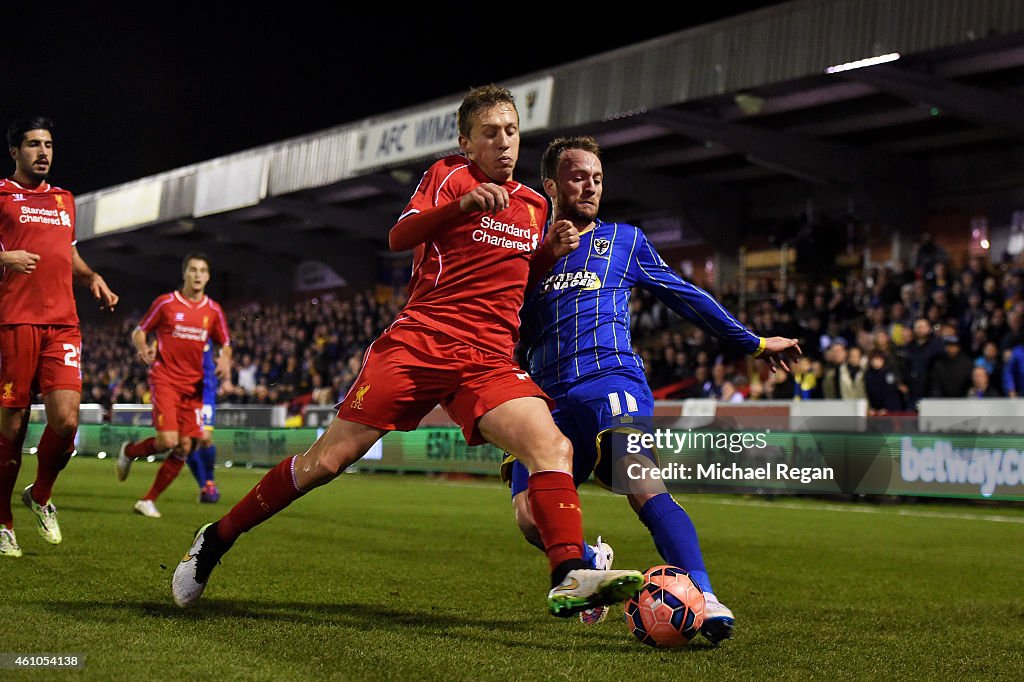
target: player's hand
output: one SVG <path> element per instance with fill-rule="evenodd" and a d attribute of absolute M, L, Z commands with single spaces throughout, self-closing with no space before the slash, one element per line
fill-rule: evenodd
<path fill-rule="evenodd" d="M 561 258 L 567 255 L 576 249 L 580 243 L 579 231 L 571 221 L 562 219 L 557 221 L 552 224 L 545 238 L 544 247 L 550 250 L 553 255 L 557 258 Z"/>
<path fill-rule="evenodd" d="M 5 267 L 10 268 L 17 272 L 25 274 L 30 274 L 35 270 L 40 257 L 38 254 L 33 253 L 23 250 L 17 250 L 13 251 L 8 251 L 3 253 L 2 262 Z"/>
<path fill-rule="evenodd" d="M 89 285 L 90 290 L 94 298 L 99 301 L 101 305 L 101 309 L 113 310 L 119 300 L 119 296 L 112 292 L 102 277 L 98 273 L 94 273 Z"/>
<path fill-rule="evenodd" d="M 793 362 L 803 354 L 796 339 L 789 339 L 782 337 L 771 337 L 765 339 L 766 343 L 765 348 L 759 358 L 767 363 L 771 372 L 775 372 L 780 369 L 790 373 Z"/>
<path fill-rule="evenodd" d="M 482 183 L 466 194 L 460 200 L 460 209 L 466 213 L 481 212 L 500 212 L 509 206 L 510 199 L 507 190 L 503 187 L 493 183 Z"/>
<path fill-rule="evenodd" d="M 155 345 L 148 345 L 148 344 L 143 347 L 137 349 L 139 358 L 147 367 L 152 365 L 156 358 L 156 349 Z"/>
<path fill-rule="evenodd" d="M 231 374 L 231 361 L 227 357 L 219 356 L 216 361 L 215 372 L 216 377 L 223 381 L 229 381 Z"/>

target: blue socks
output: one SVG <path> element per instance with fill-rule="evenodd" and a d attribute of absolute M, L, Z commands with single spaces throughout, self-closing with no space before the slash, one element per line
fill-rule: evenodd
<path fill-rule="evenodd" d="M 207 481 L 214 480 L 214 466 L 216 459 L 216 446 L 212 445 L 205 448 L 195 448 L 186 461 L 189 468 L 196 480 L 200 488 L 204 487 Z"/>
<path fill-rule="evenodd" d="M 684 569 L 703 592 L 713 592 L 701 552 L 695 527 L 685 510 L 667 493 L 662 493 L 649 500 L 641 509 L 639 513 L 640 519 L 651 533 L 658 552 L 668 564 Z"/>
<path fill-rule="evenodd" d="M 205 472 L 202 460 L 199 454 L 199 450 L 196 449 L 191 452 L 186 460 L 186 464 L 200 487 L 201 489 L 205 484 Z"/>
<path fill-rule="evenodd" d="M 583 546 L 583 561 L 587 563 L 590 567 L 594 567 L 594 561 L 596 554 L 592 547 L 584 541 Z"/>
<path fill-rule="evenodd" d="M 214 473 L 216 458 L 216 445 L 212 444 L 210 446 L 200 449 L 198 453 L 202 460 L 205 470 L 206 477 L 203 482 L 215 480 Z"/>

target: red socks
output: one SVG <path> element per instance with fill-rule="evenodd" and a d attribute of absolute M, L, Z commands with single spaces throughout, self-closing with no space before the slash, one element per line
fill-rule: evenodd
<path fill-rule="evenodd" d="M 163 461 L 152 486 L 143 499 L 148 500 L 155 501 L 164 490 L 173 482 L 180 472 L 185 462 L 170 454 Z"/>
<path fill-rule="evenodd" d="M 0 525 L 9 528 L 13 527 L 13 518 L 11 506 L 11 498 L 20 468 L 21 460 L 21 446 L 0 435 Z"/>
<path fill-rule="evenodd" d="M 38 460 L 36 477 L 31 490 L 32 499 L 39 505 L 45 505 L 50 499 L 55 481 L 59 473 L 67 465 L 74 442 L 74 433 L 67 436 L 60 436 L 47 426 L 44 430 L 37 447 L 36 455 Z"/>
<path fill-rule="evenodd" d="M 125 449 L 126 456 L 133 459 L 147 456 L 158 453 L 155 438 L 151 437 L 147 439 L 136 443 L 130 443 Z"/>
<path fill-rule="evenodd" d="M 255 487 L 217 523 L 217 535 L 223 542 L 232 543 L 243 533 L 251 529 L 282 510 L 305 493 L 297 488 L 292 470 L 295 457 L 288 457 L 267 473 Z"/>
<path fill-rule="evenodd" d="M 582 516 L 578 494 L 571 473 L 550 470 L 533 473 L 528 480 L 528 498 L 535 523 L 541 535 L 552 573 L 561 564 L 569 560 L 582 560 L 583 555 L 582 544 L 583 535 Z"/>

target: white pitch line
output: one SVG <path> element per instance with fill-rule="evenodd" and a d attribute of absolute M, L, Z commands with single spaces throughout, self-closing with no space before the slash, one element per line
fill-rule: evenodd
<path fill-rule="evenodd" d="M 901 516 L 924 518 L 937 518 L 1024 524 L 1024 516 L 989 515 L 948 512 L 866 507 L 862 506 L 849 506 L 817 504 L 796 504 L 784 502 L 711 498 L 693 495 L 678 497 L 684 500 L 698 500 L 706 503 L 735 506 L 746 506 L 793 510 L 828 511 L 851 513 L 882 514 L 890 513 Z M 495 484 L 470 481 L 447 481 L 428 481 L 431 485 L 494 489 Z M 582 488 L 577 491 L 582 496 L 604 496 L 614 494 L 602 489 Z"/>
<path fill-rule="evenodd" d="M 1024 524 L 1024 517 L 995 515 L 970 514 L 950 512 L 909 510 L 905 509 L 873 508 L 867 507 L 812 504 L 796 504 L 781 502 L 765 502 L 750 500 L 704 499 L 705 503 L 736 506 L 749 506 L 779 509 L 825 511 L 853 513 L 882 514 L 891 513 L 901 516 L 928 518 L 958 519 L 1009 523 Z"/>

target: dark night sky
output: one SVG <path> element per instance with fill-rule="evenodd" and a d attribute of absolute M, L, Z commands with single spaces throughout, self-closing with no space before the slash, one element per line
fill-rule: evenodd
<path fill-rule="evenodd" d="M 66 12 L 20 8 L 4 10 L 5 37 L 0 42 L 0 117 L 4 129 L 13 118 L 39 112 L 56 122 L 53 181 L 79 194 L 245 149 L 462 92 L 470 86 L 506 80 L 700 24 L 780 2 L 722 0 L 700 8 L 688 2 L 671 15 L 656 15 L 654 10 L 602 20 L 594 6 L 584 6 L 582 16 L 507 18 L 519 5 L 482 6 L 460 3 L 460 14 L 441 19 L 364 16 L 281 10 L 263 15 L 205 9 L 189 12 L 146 8 L 147 15 L 105 12 L 94 7 Z"/>

